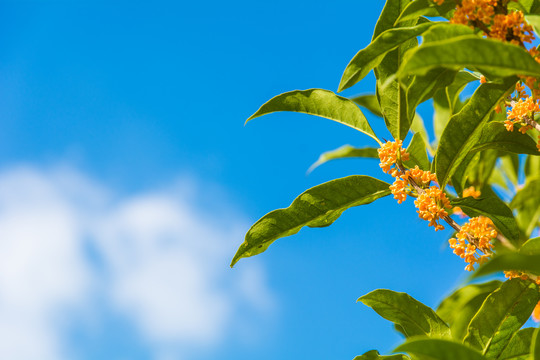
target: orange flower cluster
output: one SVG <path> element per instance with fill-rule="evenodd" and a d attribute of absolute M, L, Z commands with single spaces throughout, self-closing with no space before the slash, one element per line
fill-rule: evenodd
<path fill-rule="evenodd" d="M 410 180 L 414 181 L 417 185 L 423 188 L 429 186 L 432 181 L 437 181 L 436 176 L 429 171 L 425 171 L 421 170 L 417 165 L 414 169 L 406 170 L 403 174 L 399 174 L 394 182 L 390 187 L 392 193 L 399 204 L 406 200 L 407 194 L 411 193 Z"/>
<path fill-rule="evenodd" d="M 540 322 L 540 302 L 538 302 L 533 311 L 532 316 L 532 317 L 535 322 Z"/>
<path fill-rule="evenodd" d="M 449 22 L 456 24 L 471 25 L 471 23 L 480 22 L 488 26 L 490 25 L 495 14 L 495 7 L 497 4 L 497 0 L 463 0 L 459 6 L 457 7 L 453 17 Z"/>
<path fill-rule="evenodd" d="M 472 186 L 463 190 L 462 198 L 469 197 L 478 198 L 481 194 L 480 190 L 476 190 L 474 186 Z M 461 217 L 465 217 L 465 215 L 462 210 L 462 209 L 457 206 L 453 208 L 453 214 L 458 215 Z"/>
<path fill-rule="evenodd" d="M 394 142 L 388 141 L 384 144 L 378 149 L 378 153 L 380 160 L 380 166 L 383 171 L 390 174 L 395 177 L 399 174 L 399 170 L 395 166 L 398 159 L 405 161 L 409 159 L 409 155 L 406 150 L 402 148 L 402 140 L 398 140 Z"/>
<path fill-rule="evenodd" d="M 521 124 L 519 131 L 524 134 L 528 130 L 532 129 L 532 126 L 528 124 L 523 121 L 524 117 L 531 119 L 533 119 L 535 112 L 540 111 L 540 107 L 537 101 L 534 100 L 532 96 L 531 97 L 527 97 L 524 101 L 521 97 L 518 101 L 511 101 L 512 108 L 507 112 L 507 119 L 504 123 L 507 130 L 512 132 L 514 128 L 514 124 L 518 123 Z M 519 95 L 524 90 L 519 90 L 518 93 Z M 522 87 L 515 86 L 516 88 L 522 89 Z"/>
<path fill-rule="evenodd" d="M 486 262 L 493 247 L 491 240 L 497 236 L 497 232 L 494 228 L 492 221 L 486 217 L 481 216 L 469 219 L 469 222 L 463 225 L 460 231 L 456 234 L 456 238 L 449 239 L 450 248 L 454 249 L 454 253 L 464 259 L 468 264 L 465 268 L 465 270 L 470 271 L 474 270 L 474 264 Z M 472 238 L 475 240 L 474 244 L 469 240 Z"/>
<path fill-rule="evenodd" d="M 442 190 L 435 186 L 431 186 L 418 196 L 414 203 L 418 210 L 419 217 L 429 222 L 429 226 L 434 226 L 436 231 L 444 229 L 444 226 L 440 224 L 440 219 L 448 215 L 448 213 L 445 209 L 451 208 L 450 202 L 446 195 Z"/>
<path fill-rule="evenodd" d="M 507 14 L 498 14 L 494 16 L 492 25 L 490 30 L 489 37 L 501 40 L 502 41 L 508 41 L 517 45 L 524 43 L 530 43 L 535 39 L 532 26 L 526 23 L 523 13 L 520 11 L 514 11 Z"/>

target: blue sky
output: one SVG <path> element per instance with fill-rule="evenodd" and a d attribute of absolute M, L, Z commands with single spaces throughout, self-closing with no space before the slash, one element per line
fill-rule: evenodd
<path fill-rule="evenodd" d="M 294 89 L 322 88 L 336 91 L 343 70 L 351 57 L 368 43 L 383 2 L 344 1 L 194 2 L 152 1 L 0 1 L 0 186 L 0 320 L 0 332 L 7 343 L 0 346 L 0 358 L 39 359 L 220 359 L 349 359 L 373 348 L 387 353 L 400 341 L 390 325 L 355 300 L 376 287 L 404 291 L 433 307 L 464 278 L 463 263 L 444 246 L 450 232 L 433 233 L 417 216 L 411 201 L 399 206 L 389 197 L 364 207 L 349 210 L 330 228 L 304 230 L 295 236 L 278 240 L 262 256 L 241 260 L 233 270 L 227 266 L 249 225 L 271 210 L 288 205 L 301 191 L 325 181 L 353 174 L 366 174 L 390 181 L 373 160 L 344 160 L 326 164 L 306 176 L 306 171 L 320 153 L 343 145 L 376 146 L 368 137 L 331 121 L 298 114 L 273 114 L 244 125 L 245 120 L 272 96 Z M 374 91 L 372 75 L 344 93 L 345 97 Z M 389 139 L 379 119 L 367 115 L 377 133 Z M 421 108 L 425 120 L 432 119 L 428 104 Z"/>

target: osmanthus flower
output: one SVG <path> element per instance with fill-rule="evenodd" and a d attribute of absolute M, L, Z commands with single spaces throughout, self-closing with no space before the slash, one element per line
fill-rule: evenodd
<path fill-rule="evenodd" d="M 507 130 L 512 132 L 514 128 L 514 124 L 518 123 L 522 125 L 518 130 L 524 134 L 527 130 L 532 129 L 531 125 L 525 122 L 525 118 L 533 119 L 536 112 L 540 111 L 540 107 L 537 101 L 535 101 L 533 97 L 529 95 L 525 100 L 520 98 L 516 101 L 513 101 L 509 104 L 511 105 L 511 109 L 507 111 L 507 119 L 504 123 Z"/>
<path fill-rule="evenodd" d="M 400 162 L 401 160 L 405 161 L 409 160 L 409 155 L 406 150 L 402 148 L 402 140 L 398 140 L 394 142 L 388 141 L 381 146 L 378 150 L 378 154 L 380 159 L 380 166 L 383 171 L 390 174 L 395 177 L 399 174 L 399 170 L 395 166 L 399 158 Z"/>
<path fill-rule="evenodd" d="M 481 216 L 472 218 L 460 228 L 462 229 L 456 233 L 456 237 L 449 239 L 450 248 L 454 249 L 454 253 L 464 259 L 468 264 L 465 268 L 465 270 L 470 271 L 474 270 L 474 264 L 481 264 L 489 259 L 493 245 L 491 241 L 497 237 L 497 232 L 494 227 L 492 222 L 489 218 Z"/>
<path fill-rule="evenodd" d="M 490 30 L 489 37 L 513 43 L 517 45 L 520 45 L 524 43 L 531 43 L 535 38 L 532 26 L 526 23 L 523 13 L 520 11 L 514 11 L 507 14 L 498 14 L 493 17 L 493 23 Z"/>
<path fill-rule="evenodd" d="M 418 187 L 423 188 L 429 186 L 432 181 L 437 181 L 436 176 L 429 171 L 422 170 L 416 165 L 415 168 L 408 170 L 404 171 L 404 173 L 400 173 L 394 182 L 390 187 L 392 193 L 399 204 L 406 200 L 407 195 L 413 192 L 410 183 L 412 180 Z"/>
<path fill-rule="evenodd" d="M 435 186 L 431 186 L 420 194 L 414 203 L 418 210 L 419 217 L 424 220 L 429 221 L 429 226 L 434 226 L 436 231 L 444 229 L 444 226 L 440 224 L 440 220 L 448 215 L 447 209 L 451 208 L 450 202 L 446 195 L 442 190 Z"/>

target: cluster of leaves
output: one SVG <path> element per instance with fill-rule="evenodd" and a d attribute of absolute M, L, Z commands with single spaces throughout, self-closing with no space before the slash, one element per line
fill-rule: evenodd
<path fill-rule="evenodd" d="M 372 129 L 361 107 L 382 118 L 394 140 L 408 142 L 406 151 L 410 156 L 399 165 L 406 169 L 418 168 L 436 174 L 438 184 L 454 205 L 471 217 L 483 216 L 490 219 L 499 236 L 494 241 L 494 257 L 473 273 L 472 278 L 502 271 L 514 271 L 518 278 L 463 286 L 445 299 L 435 311 L 406 294 L 378 289 L 358 299 L 393 324 L 407 339 L 394 352 L 407 354 L 384 356 L 373 350 L 355 359 L 540 359 L 540 336 L 538 328 L 522 328 L 540 299 L 540 291 L 536 283 L 540 275 L 540 237 L 534 238 L 540 226 L 540 153 L 535 140 L 539 133 L 534 129 L 525 134 L 507 131 L 504 125 L 506 113 L 494 111 L 513 92 L 520 77 L 540 78 L 540 63 L 522 46 L 485 37 L 484 33 L 473 28 L 448 22 L 461 0 L 387 0 L 374 31 L 372 42 L 352 59 L 344 71 L 338 91 L 352 87 L 373 69 L 376 79 L 376 94 L 347 99 L 324 89 L 295 90 L 276 96 L 263 105 L 248 121 L 272 112 L 289 111 L 320 116 L 348 126 L 370 137 L 382 148 L 383 143 Z M 289 207 L 273 211 L 264 216 L 251 227 L 232 261 L 231 267 L 242 258 L 262 253 L 277 239 L 295 234 L 303 227 L 328 227 L 348 208 L 367 204 L 391 194 L 390 184 L 369 176 L 353 175 L 324 183 L 307 190 L 295 199 Z M 376 147 L 357 148 L 347 145 L 322 155 L 312 168 L 332 159 L 350 157 L 379 157 Z M 520 10 L 534 27 L 540 24 L 540 0 L 498 1 L 506 7 Z M 434 102 L 434 140 L 430 141 L 422 120 L 416 113 L 418 105 L 430 99 Z M 464 189 L 471 187 L 481 190 L 481 197 L 464 197 Z M 467 99 L 462 92 L 468 84 L 477 88 Z"/>

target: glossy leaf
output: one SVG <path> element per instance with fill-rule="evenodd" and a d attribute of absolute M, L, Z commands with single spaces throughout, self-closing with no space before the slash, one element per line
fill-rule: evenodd
<path fill-rule="evenodd" d="M 536 237 L 528 240 L 523 244 L 519 250 L 519 253 L 525 255 L 540 255 L 540 237 Z"/>
<path fill-rule="evenodd" d="M 307 90 L 297 90 L 281 94 L 271 99 L 261 106 L 259 110 L 247 119 L 246 123 L 253 119 L 270 113 L 284 111 L 296 112 L 314 115 L 332 120 L 343 124 L 353 128 L 369 136 L 380 143 L 364 115 L 354 102 L 346 98 L 339 96 L 328 90 L 316 89 L 311 89 Z"/>
<path fill-rule="evenodd" d="M 526 236 L 530 236 L 530 235 L 535 227 L 540 226 L 540 178 L 534 178 L 525 183 L 524 187 L 520 189 L 510 203 L 510 208 L 517 210 L 517 219 L 520 226 Z"/>
<path fill-rule="evenodd" d="M 468 326 L 468 332 L 464 342 L 478 349 L 489 358 L 497 358 L 502 353 L 509 343 L 514 333 L 518 331 L 529 318 L 536 304 L 540 299 L 540 295 L 537 285 L 526 280 L 516 279 L 512 279 L 503 283 L 500 288 L 491 293 L 486 299 L 481 307 Z"/>
<path fill-rule="evenodd" d="M 512 44 L 490 39 L 484 39 L 477 36 L 471 35 L 425 44 L 408 53 L 398 74 L 400 76 L 424 74 L 433 68 L 444 67 L 458 70 L 462 68 L 478 68 L 495 74 L 500 77 L 506 77 L 516 75 L 528 75 L 540 78 L 540 64 L 535 61 L 526 50 Z"/>
<path fill-rule="evenodd" d="M 337 159 L 346 158 L 356 157 L 365 158 L 372 158 L 379 159 L 377 148 L 368 147 L 366 148 L 356 148 L 349 145 L 343 145 L 337 149 L 330 151 L 324 153 L 320 155 L 319 159 L 308 169 L 308 173 L 315 169 L 317 167 L 329 161 Z"/>
<path fill-rule="evenodd" d="M 407 356 L 402 354 L 398 354 L 387 356 L 380 355 L 378 351 L 376 350 L 371 350 L 361 355 L 357 356 L 352 360 L 410 360 Z"/>
<path fill-rule="evenodd" d="M 486 263 L 478 268 L 471 276 L 471 278 L 475 278 L 498 272 L 509 270 L 528 272 L 540 275 L 540 255 L 524 255 L 516 253 L 506 253 L 494 257 Z"/>
<path fill-rule="evenodd" d="M 415 133 L 412 138 L 410 143 L 406 150 L 409 154 L 411 158 L 407 161 L 404 161 L 404 163 L 407 167 L 412 168 L 417 164 L 421 170 L 429 170 L 431 165 L 427 155 L 426 148 L 427 148 L 421 134 Z"/>
<path fill-rule="evenodd" d="M 535 32 L 538 33 L 539 33 L 540 29 L 540 15 L 528 15 L 524 17 L 527 22 L 528 23 L 533 26 Z"/>
<path fill-rule="evenodd" d="M 443 187 L 445 186 L 461 162 L 475 145 L 481 135 L 481 130 L 484 125 L 489 119 L 491 112 L 499 102 L 508 92 L 513 90 L 516 80 L 515 78 L 505 79 L 504 84 L 486 83 L 481 85 L 476 91 L 469 102 L 464 106 L 462 110 L 451 118 L 441 136 L 438 149 L 435 157 L 434 164 L 439 183 Z"/>
<path fill-rule="evenodd" d="M 390 29 L 382 33 L 376 38 L 365 48 L 359 51 L 348 64 L 342 76 L 338 90 L 340 92 L 352 86 L 361 80 L 375 67 L 380 64 L 386 54 L 400 45 L 407 41 L 415 38 L 427 30 L 433 23 L 424 23 L 411 27 L 406 27 Z"/>
<path fill-rule="evenodd" d="M 372 94 L 366 94 L 368 95 L 363 95 L 357 96 L 351 99 L 353 101 L 360 106 L 363 107 L 369 111 L 373 114 L 377 116 L 382 117 L 382 115 L 378 101 L 376 95 Z"/>
<path fill-rule="evenodd" d="M 359 298 L 358 300 L 371 308 L 384 318 L 396 324 L 400 325 L 407 337 L 422 335 L 438 337 L 450 336 L 450 330 L 448 326 L 432 309 L 411 297 L 407 294 L 384 289 L 378 289 L 367 294 Z"/>
<path fill-rule="evenodd" d="M 519 227 L 510 208 L 499 198 L 495 195 L 489 196 L 482 194 L 481 198 L 476 199 L 472 197 L 468 197 L 451 200 L 452 206 L 459 206 L 468 216 L 473 217 L 481 215 L 490 218 L 493 222 L 495 226 L 507 239 L 516 244 L 519 239 Z"/>
<path fill-rule="evenodd" d="M 461 343 L 445 339 L 425 338 L 418 338 L 416 339 L 411 339 L 394 349 L 394 352 L 405 352 L 419 359 L 446 360 L 486 360 L 479 352 Z"/>
<path fill-rule="evenodd" d="M 407 97 L 409 112 L 409 117 L 413 117 L 417 106 L 428 99 L 433 97 L 435 93 L 438 89 L 446 87 L 452 83 L 456 75 L 456 71 L 454 70 L 442 68 L 436 68 L 431 70 L 425 76 L 416 76 L 407 89 Z"/>
<path fill-rule="evenodd" d="M 444 321 L 450 325 L 452 336 L 456 339 L 461 340 L 465 337 L 468 324 L 481 306 L 487 296 L 501 285 L 501 282 L 496 280 L 485 283 L 479 284 L 473 284 L 467 285 L 457 290 L 441 302 L 436 312 Z"/>
<path fill-rule="evenodd" d="M 447 0 L 441 5 L 437 5 L 431 0 L 417 0 L 412 2 L 405 8 L 396 22 L 399 23 L 407 20 L 416 19 L 421 16 L 434 17 L 444 17 L 449 19 L 450 15 L 456 7 L 455 1 L 451 0 Z"/>
<path fill-rule="evenodd" d="M 427 31 L 423 34 L 424 42 L 423 46 L 432 43 L 436 43 L 454 38 L 466 36 L 470 35 L 474 35 L 474 31 L 467 26 L 458 24 L 442 23 L 438 23 L 433 26 Z"/>
<path fill-rule="evenodd" d="M 516 1 L 512 1 L 508 3 L 508 9 L 512 8 L 523 11 L 524 14 L 527 14 L 540 15 L 540 1 L 538 0 L 518 0 Z"/>
<path fill-rule="evenodd" d="M 533 328 L 526 328 L 518 331 L 511 339 L 507 346 L 502 352 L 497 359 L 500 360 L 529 360 L 531 343 L 533 334 L 535 329 Z"/>
<path fill-rule="evenodd" d="M 367 204 L 390 194 L 389 184 L 367 176 L 355 175 L 330 181 L 307 190 L 295 199 L 288 208 L 275 210 L 262 217 L 248 231 L 244 241 L 239 248 L 231 263 L 232 267 L 239 259 L 263 253 L 276 239 L 296 234 L 303 226 L 319 227 L 328 226 L 338 218 L 342 212 L 351 207 Z"/>
<path fill-rule="evenodd" d="M 483 128 L 481 135 L 477 143 L 473 148 L 472 151 L 477 151 L 487 149 L 497 149 L 503 151 L 521 154 L 525 154 L 540 155 L 535 142 L 532 138 L 516 131 L 510 132 L 506 130 L 505 126 L 502 123 L 495 122 L 486 124 Z"/>

